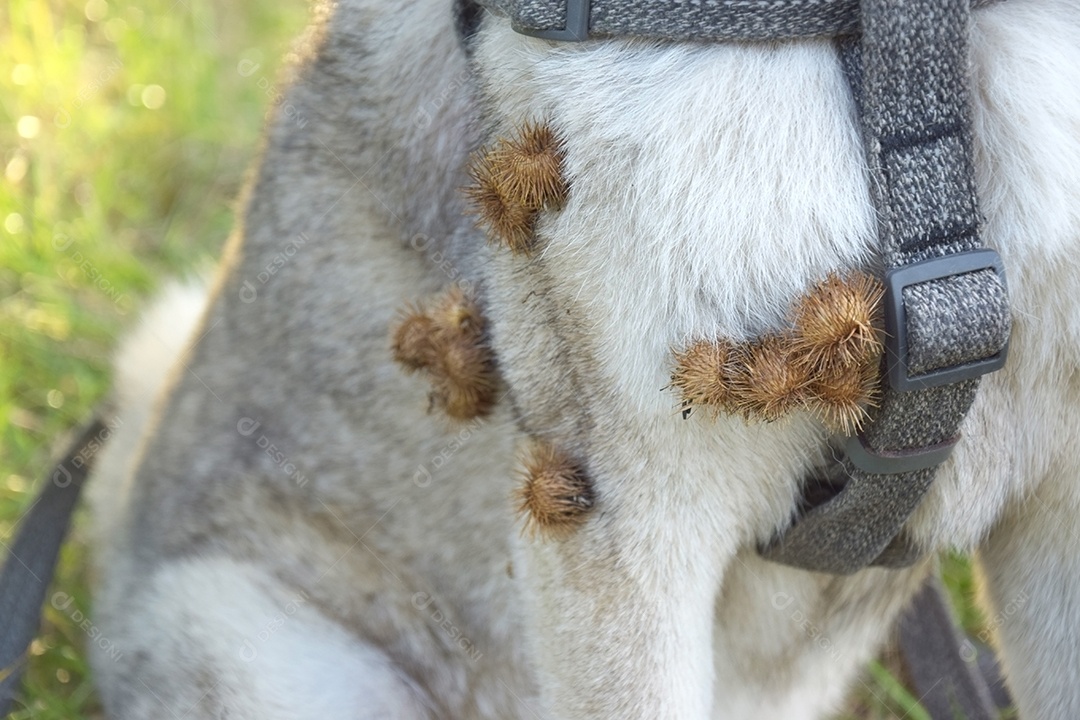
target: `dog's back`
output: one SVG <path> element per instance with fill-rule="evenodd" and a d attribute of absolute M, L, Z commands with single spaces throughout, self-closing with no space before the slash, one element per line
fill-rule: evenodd
<path fill-rule="evenodd" d="M 441 3 L 353 3 L 320 20 L 300 52 L 313 54 L 294 69 L 299 79 L 287 98 L 296 115 L 280 114 L 268 130 L 268 149 L 245 212 L 243 238 L 230 243 L 221 278 L 157 415 L 153 434 L 141 450 L 133 482 L 95 481 L 95 504 L 103 514 L 122 506 L 124 516 L 108 523 L 97 614 L 123 656 L 96 658 L 107 708 L 116 717 L 162 717 L 169 709 L 201 717 L 515 716 L 522 713 L 504 684 L 526 694 L 516 642 L 506 545 L 513 519 L 507 508 L 511 475 L 510 439 L 506 414 L 460 427 L 427 413 L 426 390 L 402 376 L 389 359 L 387 328 L 404 302 L 439 289 L 445 280 L 419 245 L 447 253 L 453 237 L 470 108 L 465 71 L 448 8 Z M 148 332 L 127 357 L 153 350 L 160 338 Z M 505 621 L 488 622 L 492 598 Z M 101 475 L 123 473 L 117 462 L 107 462 Z M 157 375 L 156 361 L 141 368 Z"/>

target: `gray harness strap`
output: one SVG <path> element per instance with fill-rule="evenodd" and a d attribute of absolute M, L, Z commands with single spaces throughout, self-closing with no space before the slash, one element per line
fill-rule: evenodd
<path fill-rule="evenodd" d="M 837 37 L 858 34 L 861 25 L 859 0 L 652 0 L 648 2 L 632 2 L 628 0 L 480 0 L 479 4 L 498 11 L 510 19 L 513 29 L 522 34 L 554 40 L 577 41 L 608 36 L 640 37 L 668 40 L 778 40 L 813 37 Z M 972 6 L 978 7 L 994 0 L 973 0 Z"/>
<path fill-rule="evenodd" d="M 839 490 L 826 501 L 807 509 L 784 534 L 760 549 L 767 559 L 814 571 L 848 575 L 872 564 L 901 568 L 926 554 L 903 534 L 903 527 L 931 486 L 938 466 L 947 458 L 958 437 L 958 429 L 975 396 L 979 377 L 1002 366 L 1011 325 L 1002 265 L 996 252 L 981 247 L 968 114 L 967 63 L 968 0 L 783 0 L 719 0 L 639 2 L 632 0 L 482 0 L 481 4 L 508 15 L 517 31 L 556 40 L 579 40 L 607 36 L 651 37 L 672 40 L 757 40 L 837 35 L 863 123 L 886 282 L 887 390 L 864 435 L 849 439 L 828 483 Z"/>
<path fill-rule="evenodd" d="M 590 37 L 615 36 L 649 37 L 670 40 L 710 40 L 725 39 L 758 40 L 789 39 L 800 37 L 848 35 L 857 32 L 859 25 L 859 1 L 855 0 L 705 0 L 698 2 L 671 0 L 654 0 L 650 2 L 629 2 L 622 0 L 486 0 L 482 4 L 498 9 L 510 18 L 513 28 L 520 33 L 555 40 L 583 40 Z"/>
<path fill-rule="evenodd" d="M 1003 365 L 1010 329 L 1010 316 L 1002 266 L 996 253 L 981 248 L 968 114 L 967 65 L 968 6 L 965 1 L 864 0 L 862 7 L 862 38 L 842 44 L 846 68 L 857 89 L 886 275 L 887 386 L 881 406 L 862 436 L 848 440 L 842 465 L 846 483 L 835 498 L 807 512 L 785 535 L 763 550 L 764 557 L 806 569 L 848 575 L 872 563 L 895 567 L 909 564 L 923 554 L 906 539 L 901 530 L 933 482 L 935 472 L 958 438 L 959 427 L 973 401 L 981 375 Z"/>

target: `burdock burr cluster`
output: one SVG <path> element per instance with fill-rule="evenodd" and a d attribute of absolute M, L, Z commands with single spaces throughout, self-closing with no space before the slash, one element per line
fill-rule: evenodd
<path fill-rule="evenodd" d="M 812 411 L 834 432 L 849 434 L 859 430 L 878 397 L 883 346 L 879 311 L 884 288 L 874 277 L 858 272 L 830 275 L 793 304 L 787 328 L 741 343 L 722 338 L 702 339 L 675 353 L 671 387 L 680 394 L 684 416 L 700 409 L 715 416 L 720 413 L 737 414 L 747 420 L 775 421 L 800 408 Z M 430 403 L 460 421 L 489 414 L 494 405 L 499 384 L 496 359 L 488 340 L 486 324 L 475 296 L 455 284 L 436 299 L 406 307 L 393 333 L 393 356 L 407 371 L 425 373 L 431 383 Z M 465 191 L 474 212 L 490 239 L 517 254 L 530 254 L 535 246 L 535 225 L 540 212 L 562 209 L 570 190 L 564 171 L 564 143 L 547 124 L 526 123 L 511 139 L 498 139 L 471 163 L 472 185 Z M 581 524 L 596 502 L 593 486 L 582 464 L 561 448 L 539 438 L 532 438 L 522 456 L 522 484 L 515 496 L 518 510 L 526 517 L 526 528 L 546 538 L 561 538 Z"/>
<path fill-rule="evenodd" d="M 748 420 L 774 421 L 799 408 L 813 410 L 833 432 L 848 434 L 859 431 L 878 395 L 883 344 L 879 318 L 883 287 L 877 279 L 857 271 L 846 275 L 830 275 L 794 304 L 789 329 L 740 344 L 725 339 L 701 340 L 675 355 L 676 366 L 671 385 L 680 392 L 685 413 L 696 408 L 741 415 Z"/>

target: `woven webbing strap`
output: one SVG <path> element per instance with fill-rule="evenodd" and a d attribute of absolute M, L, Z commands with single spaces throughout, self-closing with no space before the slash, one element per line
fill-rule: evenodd
<path fill-rule="evenodd" d="M 508 16 L 517 31 L 563 41 L 608 36 L 650 37 L 671 40 L 771 40 L 821 36 L 839 36 L 843 63 L 855 94 L 864 133 L 886 282 L 887 390 L 863 436 L 849 440 L 829 479 L 829 499 L 803 510 L 788 531 L 760 550 L 766 558 L 805 569 L 847 575 L 872 564 L 895 567 L 911 564 L 925 553 L 901 531 L 931 485 L 937 468 L 948 456 L 978 387 L 978 377 L 1002 365 L 1011 327 L 1001 261 L 993 251 L 981 249 L 969 122 L 967 64 L 968 0 L 658 0 L 481 0 L 482 5 Z M 976 6 L 992 0 L 972 0 Z"/>
<path fill-rule="evenodd" d="M 842 43 L 845 65 L 856 91 L 864 132 L 884 268 L 896 300 L 886 303 L 890 379 L 879 409 L 862 438 L 850 441 L 842 465 L 846 483 L 834 498 L 808 511 L 787 533 L 762 551 L 766 558 L 816 571 L 848 575 L 870 564 L 898 567 L 912 563 L 923 553 L 906 539 L 901 529 L 931 485 L 939 463 L 945 459 L 972 402 L 987 358 L 1003 362 L 1010 329 L 1007 294 L 997 255 L 981 249 L 968 114 L 967 63 L 968 6 L 966 0 L 864 0 L 860 38 Z M 919 280 L 920 272 L 933 278 L 905 286 L 905 278 Z"/>
<path fill-rule="evenodd" d="M 510 17 L 514 29 L 521 33 L 554 39 L 579 40 L 586 37 L 619 36 L 651 37 L 673 40 L 694 40 L 729 39 L 757 40 L 820 36 L 835 36 L 855 33 L 859 27 L 858 0 L 800 0 L 784 2 L 769 0 L 742 0 L 689 2 L 677 0 L 654 0 L 650 2 L 629 2 L 621 0 L 486 0 L 482 4 L 498 9 Z M 588 20 L 584 35 L 575 19 L 581 15 L 583 8 Z M 573 35 L 561 37 L 560 32 Z"/>
<path fill-rule="evenodd" d="M 481 4 L 509 17 L 515 30 L 524 34 L 559 40 L 574 40 L 610 36 L 626 36 L 676 40 L 772 40 L 814 37 L 837 37 L 859 33 L 860 23 L 860 0 L 652 0 L 645 2 L 630 0 L 480 0 Z M 977 6 L 994 0 L 974 0 Z"/>

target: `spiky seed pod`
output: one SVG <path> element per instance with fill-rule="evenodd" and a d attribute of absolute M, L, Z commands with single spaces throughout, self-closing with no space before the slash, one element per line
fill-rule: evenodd
<path fill-rule="evenodd" d="M 798 302 L 794 310 L 794 326 L 793 356 L 797 362 L 815 370 L 844 366 L 853 369 L 868 360 L 878 357 L 883 349 L 881 334 L 877 328 L 884 288 L 880 281 L 864 273 L 854 272 L 846 276 L 831 274 Z"/>
<path fill-rule="evenodd" d="M 432 384 L 431 403 L 441 408 L 452 418 L 467 419 L 488 414 L 495 404 L 498 380 L 494 355 L 486 340 L 484 319 L 474 299 L 457 285 L 426 307 L 411 308 L 393 333 L 394 358 L 410 370 L 426 369 Z"/>
<path fill-rule="evenodd" d="M 714 415 L 721 411 L 730 409 L 732 398 L 731 380 L 732 374 L 731 364 L 735 353 L 733 344 L 726 340 L 707 341 L 703 340 L 694 343 L 684 351 L 675 353 L 675 370 L 671 379 L 672 387 L 679 391 L 684 409 L 706 406 Z"/>
<path fill-rule="evenodd" d="M 436 377 L 433 380 L 433 388 L 429 398 L 434 406 L 440 408 L 449 417 L 456 420 L 468 420 L 478 417 L 483 417 L 490 413 L 493 406 L 493 397 L 475 386 L 463 385 L 452 383 Z"/>
<path fill-rule="evenodd" d="M 434 359 L 434 347 L 432 341 L 434 330 L 434 321 L 418 307 L 409 307 L 404 312 L 393 334 L 392 348 L 394 359 L 409 371 L 417 371 L 430 366 Z"/>
<path fill-rule="evenodd" d="M 807 391 L 809 405 L 830 431 L 839 434 L 852 435 L 859 431 L 869 416 L 867 409 L 876 406 L 880 396 L 880 375 L 878 361 L 865 361 L 856 368 L 840 365 L 817 372 Z"/>
<path fill-rule="evenodd" d="M 540 210 L 559 208 L 565 203 L 568 193 L 563 167 L 564 158 L 563 143 L 547 124 L 525 123 L 514 138 L 497 140 L 489 149 L 473 161 L 471 169 L 472 185 L 465 191 L 476 215 L 492 236 L 506 245 L 515 253 L 527 253 L 532 249 L 537 215 Z"/>
<path fill-rule="evenodd" d="M 756 419 L 771 422 L 779 419 L 804 403 L 806 389 L 810 381 L 806 368 L 800 364 L 792 362 L 790 339 L 779 335 L 770 335 L 739 347 L 732 377 L 731 394 L 731 407 L 749 420 Z"/>
<path fill-rule="evenodd" d="M 563 452 L 550 443 L 536 440 L 530 443 L 522 463 L 522 483 L 515 494 L 518 512 L 525 517 L 525 530 L 533 535 L 549 539 L 565 538 L 583 523 L 595 503 L 595 492 L 589 479 L 580 466 Z"/>
<path fill-rule="evenodd" d="M 437 360 L 431 369 L 434 402 L 452 418 L 464 420 L 489 414 L 496 400 L 497 380 L 490 350 L 484 345 L 465 336 L 459 336 L 441 344 Z"/>
<path fill-rule="evenodd" d="M 485 327 L 485 321 L 474 298 L 459 285 L 451 285 L 436 301 L 433 305 L 430 313 L 436 332 L 440 334 L 462 334 L 474 336 L 478 338 L 483 334 Z"/>
<path fill-rule="evenodd" d="M 548 124 L 526 123 L 519 131 L 515 138 L 498 142 L 492 159 L 502 194 L 509 202 L 516 203 L 533 210 L 556 209 L 564 204 L 568 194 L 568 186 L 565 179 L 563 166 L 564 150 L 563 144 Z"/>
<path fill-rule="evenodd" d="M 499 153 L 497 148 L 487 152 L 474 160 L 470 170 L 472 184 L 466 189 L 465 194 L 480 225 L 486 229 L 490 238 L 501 242 L 516 254 L 527 253 L 532 249 L 537 211 L 521 203 L 509 199 L 505 180 L 499 166 Z"/>

